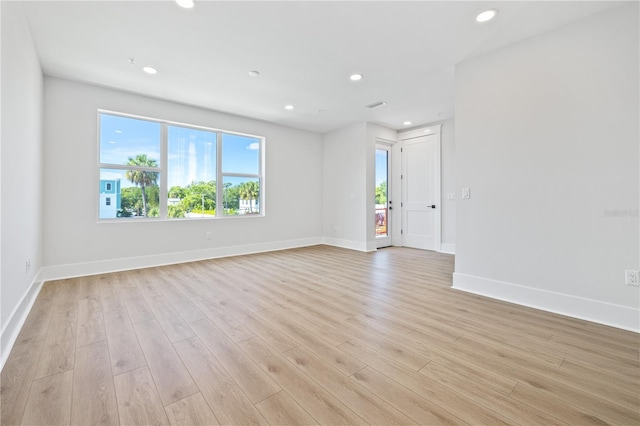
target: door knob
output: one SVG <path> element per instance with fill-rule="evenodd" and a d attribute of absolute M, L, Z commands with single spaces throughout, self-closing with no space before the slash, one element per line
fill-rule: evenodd
<path fill-rule="evenodd" d="M 436 208 L 436 205 L 431 205 L 431 208 L 434 209 Z"/>

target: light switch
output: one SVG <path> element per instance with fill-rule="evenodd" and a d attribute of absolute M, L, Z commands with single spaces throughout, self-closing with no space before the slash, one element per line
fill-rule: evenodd
<path fill-rule="evenodd" d="M 461 190 L 461 195 L 462 199 L 469 199 L 470 197 L 470 188 L 468 187 L 462 187 Z"/>

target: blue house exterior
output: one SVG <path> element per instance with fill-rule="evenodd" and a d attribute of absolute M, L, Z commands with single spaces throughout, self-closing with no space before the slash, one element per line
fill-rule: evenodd
<path fill-rule="evenodd" d="M 117 211 L 121 209 L 121 190 L 120 179 L 110 180 L 100 180 L 100 201 L 99 218 L 103 219 L 108 218 L 117 218 Z"/>

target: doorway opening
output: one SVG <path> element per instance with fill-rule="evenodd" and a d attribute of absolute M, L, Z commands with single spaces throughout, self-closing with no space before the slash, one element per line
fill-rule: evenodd
<path fill-rule="evenodd" d="M 390 198 L 390 184 L 391 146 L 384 144 L 376 144 L 375 159 L 375 229 L 376 247 L 379 248 L 391 246 L 391 223 L 390 218 L 393 207 Z"/>

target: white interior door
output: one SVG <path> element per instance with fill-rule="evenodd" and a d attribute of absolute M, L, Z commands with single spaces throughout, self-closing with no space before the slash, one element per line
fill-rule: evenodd
<path fill-rule="evenodd" d="M 375 178 L 376 192 L 375 196 L 376 200 L 375 205 L 375 226 L 376 248 L 388 247 L 392 245 L 391 236 L 391 216 L 393 212 L 393 203 L 390 197 L 390 192 L 391 184 L 390 180 L 391 172 L 391 145 L 376 143 L 375 160 Z"/>
<path fill-rule="evenodd" d="M 440 250 L 440 214 L 441 210 L 440 199 L 440 137 L 439 133 L 424 135 L 402 140 L 402 246 L 431 250 Z"/>

